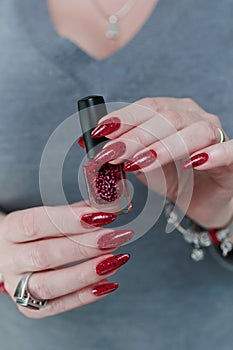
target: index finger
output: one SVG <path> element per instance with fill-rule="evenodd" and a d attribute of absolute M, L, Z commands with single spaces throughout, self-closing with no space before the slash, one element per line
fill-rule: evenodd
<path fill-rule="evenodd" d="M 126 132 L 156 116 L 159 116 L 160 113 L 168 110 L 187 111 L 191 112 L 194 111 L 203 115 L 207 114 L 199 105 L 192 100 L 188 98 L 181 98 L 159 97 L 147 97 L 149 98 L 144 98 L 116 111 L 110 113 L 99 120 L 98 126 L 94 129 L 92 133 L 92 137 L 99 137 L 106 136 L 110 139 L 114 139 L 120 136 Z"/>
<path fill-rule="evenodd" d="M 17 243 L 32 241 L 45 238 L 76 234 L 89 232 L 108 224 L 116 219 L 116 215 L 112 213 L 98 212 L 92 208 L 84 205 L 70 206 L 48 207 L 39 207 L 27 209 L 11 213 L 4 219 L 0 225 L 1 229 L 7 240 Z"/>

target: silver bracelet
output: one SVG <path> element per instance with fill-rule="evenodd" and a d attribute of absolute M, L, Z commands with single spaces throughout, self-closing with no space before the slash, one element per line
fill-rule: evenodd
<path fill-rule="evenodd" d="M 232 251 L 233 247 L 232 243 L 229 241 L 229 237 L 233 234 L 233 222 L 227 227 L 223 229 L 217 230 L 208 230 L 198 224 L 192 220 L 188 216 L 184 216 L 181 224 L 179 220 L 179 215 L 174 210 L 175 205 L 170 199 L 166 199 L 165 206 L 165 215 L 167 219 L 168 224 L 172 226 L 174 231 L 175 229 L 181 233 L 184 239 L 187 243 L 191 244 L 193 248 L 191 254 L 192 259 L 197 262 L 203 260 L 205 254 L 204 249 L 209 247 L 214 243 L 220 247 L 221 251 L 223 257 L 226 257 L 230 251 Z"/>

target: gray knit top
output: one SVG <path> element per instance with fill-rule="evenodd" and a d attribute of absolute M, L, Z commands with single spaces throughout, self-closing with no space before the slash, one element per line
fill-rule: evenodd
<path fill-rule="evenodd" d="M 45 0 L 0 0 L 0 9 L 0 208 L 7 212 L 42 204 L 39 186 L 39 165 L 46 142 L 58 125 L 75 112 L 77 99 L 90 94 L 102 94 L 107 101 L 115 102 L 120 101 L 131 102 L 147 96 L 191 97 L 208 111 L 218 115 L 229 135 L 233 135 L 232 103 L 233 83 L 233 0 L 160 0 L 144 26 L 128 44 L 108 58 L 101 60 L 94 59 L 68 40 L 62 38 L 55 32 L 49 17 Z M 19 314 L 14 304 L 4 296 L 0 296 L 0 341 L 3 350 L 11 350 L 16 347 L 26 350 L 56 349 L 107 350 L 132 349 L 181 350 L 232 349 L 233 337 L 233 274 L 220 266 L 212 256 L 207 254 L 205 261 L 195 265 L 190 258 L 190 247 L 175 233 L 171 236 L 164 235 L 165 221 L 163 216 L 143 238 L 120 249 L 132 253 L 131 262 L 113 278 L 121 283 L 119 291 L 95 304 L 41 321 L 32 321 Z M 62 173 L 64 190 L 69 203 L 80 200 L 81 196 L 77 188 L 77 167 L 84 152 L 74 144 L 68 152 Z M 135 186 L 134 211 L 131 215 L 137 215 L 137 206 L 146 195 L 146 189 L 133 179 Z M 59 147 L 53 150 L 55 158 L 60 151 Z"/>

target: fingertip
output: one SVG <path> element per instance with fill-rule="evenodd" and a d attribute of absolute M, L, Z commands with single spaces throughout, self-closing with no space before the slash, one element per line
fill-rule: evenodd
<path fill-rule="evenodd" d="M 184 169 L 189 169 L 196 168 L 204 164 L 209 160 L 209 156 L 206 152 L 202 152 L 192 156 L 185 162 L 181 165 L 181 168 Z"/>

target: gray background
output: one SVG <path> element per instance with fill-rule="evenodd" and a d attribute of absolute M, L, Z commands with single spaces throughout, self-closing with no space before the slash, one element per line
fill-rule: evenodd
<path fill-rule="evenodd" d="M 227 0 L 161 0 L 144 27 L 130 43 L 108 59 L 97 62 L 67 40 L 59 38 L 51 26 L 44 0 L 0 0 L 0 136 L 1 140 L 0 155 L 0 208 L 9 211 L 41 204 L 38 182 L 39 163 L 43 148 L 52 131 L 68 116 L 76 112 L 76 100 L 88 94 L 103 94 L 107 101 L 123 101 L 130 102 L 145 96 L 168 96 L 179 97 L 190 96 L 208 111 L 219 115 L 225 128 L 231 137 L 233 132 L 232 111 L 233 72 L 232 58 L 233 54 L 233 1 Z M 224 269 L 209 255 L 204 262 L 196 264 L 190 260 L 190 248 L 175 234 L 169 237 L 164 234 L 165 222 L 162 217 L 152 230 L 138 241 L 120 249 L 132 253 L 132 260 L 113 278 L 122 285 L 118 292 L 97 303 L 51 318 L 39 321 L 29 320 L 18 313 L 14 304 L 4 296 L 0 295 L 0 334 L 1 348 L 5 350 L 21 347 L 25 350 L 56 349 L 118 350 L 122 348 L 131 349 L 181 350 L 232 349 L 233 329 L 233 274 Z M 68 198 L 71 202 L 81 198 L 76 190 L 76 172 L 83 152 L 74 146 L 71 150 L 64 165 L 64 187 Z M 136 188 L 134 216 L 138 214 L 143 187 L 135 181 Z M 155 209 L 160 203 L 158 198 L 154 203 Z"/>

